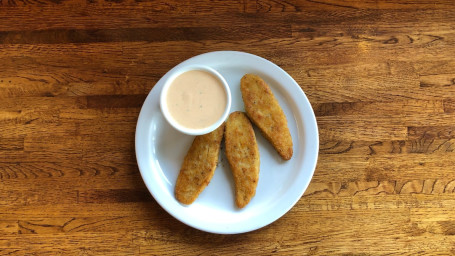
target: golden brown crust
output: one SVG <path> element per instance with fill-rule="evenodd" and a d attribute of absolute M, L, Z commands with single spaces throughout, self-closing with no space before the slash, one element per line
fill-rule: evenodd
<path fill-rule="evenodd" d="M 223 136 L 225 124 L 222 124 L 221 126 L 211 133 L 195 137 L 191 146 L 184 159 L 175 187 L 175 196 L 178 201 L 184 204 L 190 204 L 194 202 L 198 196 L 210 182 L 216 168 L 219 157 L 219 152 L 221 143 Z"/>
<path fill-rule="evenodd" d="M 285 160 L 289 160 L 293 154 L 293 147 L 292 138 L 287 123 L 286 117 L 278 102 L 269 87 L 259 76 L 251 74 L 245 74 L 241 80 L 241 92 L 247 115 L 251 120 L 261 131 L 265 137 L 273 146 L 281 157 Z"/>
<path fill-rule="evenodd" d="M 225 136 L 226 155 L 234 178 L 236 202 L 237 207 L 242 208 L 247 205 L 255 194 L 259 176 L 259 168 L 260 164 L 259 155 L 259 151 L 254 131 L 252 126 L 247 116 L 242 112 L 231 113 L 226 123 Z"/>

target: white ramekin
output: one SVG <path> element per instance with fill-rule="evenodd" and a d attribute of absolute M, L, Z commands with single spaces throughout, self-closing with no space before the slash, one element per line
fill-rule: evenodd
<path fill-rule="evenodd" d="M 160 95 L 160 107 L 163 114 L 168 123 L 177 130 L 183 133 L 190 135 L 201 135 L 209 133 L 213 131 L 219 127 L 227 118 L 229 114 L 231 106 L 231 94 L 230 89 L 228 84 L 222 75 L 212 68 L 207 66 L 197 65 L 189 65 L 173 70 L 169 77 L 165 82 Z M 184 73 L 192 70 L 200 70 L 205 71 L 214 75 L 221 83 L 226 93 L 226 104 L 225 109 L 222 116 L 214 123 L 207 127 L 196 129 L 188 128 L 181 125 L 172 117 L 169 111 L 167 101 L 167 95 L 170 84 L 171 85 L 175 78 Z"/>

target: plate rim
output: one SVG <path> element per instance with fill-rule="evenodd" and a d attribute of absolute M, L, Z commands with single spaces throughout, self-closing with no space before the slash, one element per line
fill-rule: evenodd
<path fill-rule="evenodd" d="M 308 187 L 313 177 L 317 164 L 319 153 L 319 132 L 316 118 L 312 107 L 302 88 L 286 71 L 274 63 L 266 59 L 256 55 L 244 52 L 236 51 L 213 51 L 194 56 L 181 62 L 166 72 L 155 84 L 149 92 L 141 108 L 136 125 L 135 138 L 135 152 L 137 164 L 143 181 L 150 193 L 157 203 L 170 215 L 181 222 L 189 226 L 206 232 L 220 234 L 236 234 L 248 232 L 256 230 L 266 226 L 276 221 L 292 209 L 301 198 Z M 304 170 L 308 173 L 308 179 L 306 183 L 302 185 L 299 191 L 299 196 L 294 199 L 285 209 L 265 223 L 256 226 L 238 230 L 222 229 L 213 228 L 208 228 L 203 225 L 198 225 L 181 218 L 162 202 L 153 191 L 156 190 L 147 181 L 145 174 L 146 167 L 141 164 L 144 160 L 139 157 L 143 143 L 149 144 L 140 140 L 141 134 L 140 129 L 140 125 L 145 122 L 144 117 L 146 111 L 144 107 L 152 96 L 152 92 L 158 84 L 162 83 L 166 77 L 176 69 L 186 64 L 191 66 L 191 61 L 198 58 L 202 58 L 208 55 L 220 55 L 236 56 L 243 55 L 243 57 L 257 59 L 255 61 L 264 62 L 276 69 L 275 71 L 281 73 L 280 76 L 285 76 L 287 80 L 292 81 L 293 85 L 298 87 L 300 92 L 298 98 L 303 98 L 300 103 L 304 105 L 304 109 L 299 109 L 305 112 L 306 115 L 301 114 L 302 121 L 306 118 L 310 118 L 310 123 L 304 124 L 303 128 L 307 128 L 308 125 L 313 131 L 313 137 L 314 147 L 313 154 L 308 157 L 312 160 L 311 166 L 311 170 Z M 287 93 L 289 90 L 282 85 L 280 85 Z M 153 169 L 153 165 L 149 166 Z"/>

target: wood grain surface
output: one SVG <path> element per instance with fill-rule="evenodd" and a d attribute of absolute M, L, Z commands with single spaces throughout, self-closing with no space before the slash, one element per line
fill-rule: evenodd
<path fill-rule="evenodd" d="M 358 255 L 455 255 L 455 2 L 451 0 L 420 1 L 416 0 L 307 0 L 293 1 L 271 0 L 194 0 L 0 0 L 0 255 Z M 134 136 L 137 118 L 143 101 L 160 77 L 173 66 L 194 55 L 217 50 L 239 50 L 259 55 L 278 64 L 296 80 L 308 97 L 316 113 L 320 135 L 319 161 L 311 184 L 302 198 L 285 216 L 260 230 L 238 235 L 215 235 L 193 229 L 174 219 L 153 200 L 142 181 L 135 159 Z"/>

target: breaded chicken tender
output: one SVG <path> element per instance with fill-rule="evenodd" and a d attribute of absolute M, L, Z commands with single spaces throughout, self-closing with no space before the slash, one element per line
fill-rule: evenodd
<path fill-rule="evenodd" d="M 225 135 L 225 152 L 234 178 L 235 186 L 235 202 L 238 208 L 242 208 L 247 205 L 255 194 L 259 176 L 259 168 L 260 164 L 259 151 L 253 127 L 248 118 L 243 112 L 235 112 L 231 114 L 226 122 Z"/>
<path fill-rule="evenodd" d="M 242 77 L 240 87 L 246 112 L 251 121 L 259 128 L 265 137 L 273 146 L 281 157 L 285 160 L 289 160 L 293 154 L 293 143 L 285 115 L 279 104 L 268 85 L 259 76 L 252 74 L 247 74 Z"/>
<path fill-rule="evenodd" d="M 190 204 L 194 202 L 199 195 L 209 183 L 214 174 L 219 157 L 219 153 L 225 126 L 223 123 L 221 126 L 212 132 L 201 136 L 196 136 L 190 148 L 185 157 L 178 176 L 175 188 L 175 196 L 178 201 L 184 204 Z"/>

